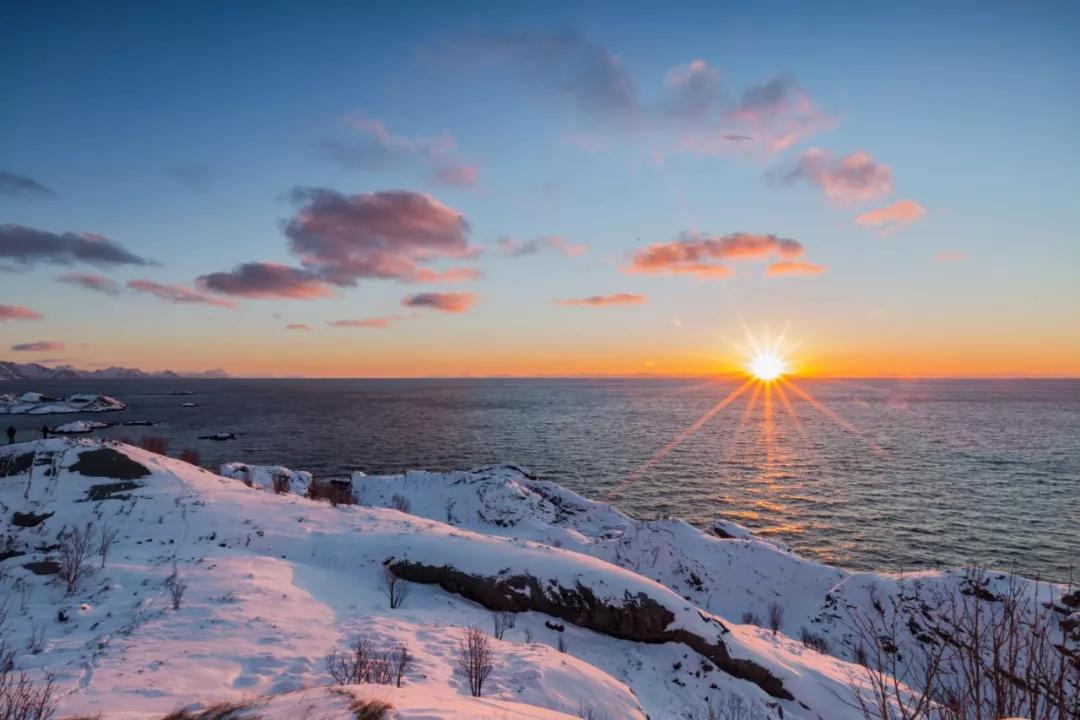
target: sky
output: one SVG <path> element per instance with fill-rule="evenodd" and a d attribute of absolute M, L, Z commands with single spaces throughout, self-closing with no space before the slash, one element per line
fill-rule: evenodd
<path fill-rule="evenodd" d="M 969 3 L 688 3 L 672 6 L 619 3 L 132 3 L 19 3 L 3 10 L 0 133 L 0 359 L 93 368 L 114 365 L 181 370 L 225 369 L 238 376 L 387 377 L 444 376 L 714 375 L 742 368 L 756 347 L 775 349 L 795 374 L 834 376 L 1080 376 L 1080 82 L 1080 5 L 1016 1 Z"/>

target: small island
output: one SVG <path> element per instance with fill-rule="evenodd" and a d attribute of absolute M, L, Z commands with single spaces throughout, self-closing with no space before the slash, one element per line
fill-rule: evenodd
<path fill-rule="evenodd" d="M 94 412 L 108 412 L 125 410 L 126 406 L 123 402 L 108 396 L 96 394 L 77 394 L 62 398 L 51 397 L 37 392 L 26 392 L 18 395 L 10 394 L 0 394 L 0 414 L 14 415 L 19 414 L 39 415 Z"/>

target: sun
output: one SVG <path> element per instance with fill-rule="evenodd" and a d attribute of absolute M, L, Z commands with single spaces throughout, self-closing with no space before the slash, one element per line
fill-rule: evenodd
<path fill-rule="evenodd" d="M 775 380 L 785 373 L 787 369 L 785 361 L 775 353 L 771 352 L 760 352 L 750 360 L 749 371 L 752 376 L 761 381 L 768 382 Z"/>

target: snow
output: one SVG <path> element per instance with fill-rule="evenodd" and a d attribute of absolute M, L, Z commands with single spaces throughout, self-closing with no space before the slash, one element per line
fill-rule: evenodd
<path fill-rule="evenodd" d="M 84 434 L 89 433 L 96 429 L 110 427 L 111 423 L 106 423 L 94 421 L 78 420 L 53 427 L 51 431 L 55 433 L 64 434 Z"/>
<path fill-rule="evenodd" d="M 55 671 L 62 694 L 59 715 L 100 714 L 109 719 L 158 716 L 193 703 L 255 698 L 257 713 L 268 720 L 304 717 L 348 718 L 352 696 L 384 699 L 394 705 L 394 719 L 574 718 L 586 711 L 614 720 L 684 718 L 735 693 L 773 718 L 856 720 L 860 714 L 844 701 L 864 672 L 840 658 L 820 654 L 791 639 L 804 624 L 838 642 L 850 631 L 832 610 L 838 599 L 866 608 L 875 594 L 890 598 L 908 581 L 887 574 L 852 574 L 800 558 L 776 544 L 745 534 L 724 539 L 675 520 L 640 522 L 507 465 L 453 473 L 412 472 L 395 476 L 353 476 L 353 493 L 365 505 L 332 505 L 304 498 L 312 475 L 280 466 L 226 463 L 217 474 L 130 446 L 86 438 L 54 438 L 0 448 L 0 509 L 43 517 L 34 527 L 10 527 L 0 539 L 0 591 L 10 610 L 6 633 L 20 669 Z M 391 610 L 381 584 L 386 563 L 401 560 L 449 567 L 488 578 L 526 573 L 546 587 L 587 587 L 612 607 L 641 594 L 671 611 L 670 629 L 681 629 L 724 644 L 732 655 L 769 669 L 797 699 L 779 701 L 751 682 L 728 675 L 682 642 L 643 643 L 603 634 L 538 612 L 520 612 L 502 640 L 491 639 L 497 665 L 480 699 L 470 698 L 466 682 L 456 671 L 458 643 L 469 626 L 492 632 L 492 612 L 456 593 L 411 582 L 405 606 Z M 360 636 L 384 647 L 405 641 L 417 660 L 402 686 L 331 687 L 324 656 Z M 119 531 L 104 568 L 95 569 L 70 596 L 56 576 L 36 574 L 25 565 L 54 558 L 58 534 L 90 523 Z M 762 614 L 768 601 L 781 602 L 788 610 L 781 634 L 735 622 L 747 608 Z M 923 574 L 909 581 L 934 592 L 956 591 L 963 574 L 953 571 Z M 175 572 L 187 588 L 179 609 L 172 609 L 166 579 Z M 288 479 L 289 493 L 274 493 L 274 476 Z"/>
<path fill-rule="evenodd" d="M 92 394 L 76 394 L 64 399 L 51 397 L 35 392 L 25 392 L 20 395 L 0 394 L 0 414 L 50 414 L 119 411 L 126 409 L 126 405 L 117 399 L 108 396 Z"/>

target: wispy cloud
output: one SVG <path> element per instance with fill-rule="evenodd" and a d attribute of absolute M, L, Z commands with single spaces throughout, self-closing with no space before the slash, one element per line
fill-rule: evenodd
<path fill-rule="evenodd" d="M 401 301 L 402 305 L 406 307 L 434 309 L 447 312 L 462 313 L 467 311 L 475 304 L 476 297 L 473 293 L 422 293 L 408 296 Z"/>
<path fill-rule="evenodd" d="M 828 269 L 824 266 L 804 261 L 777 261 L 769 265 L 766 269 L 766 275 L 771 276 L 817 275 L 823 274 Z"/>
<path fill-rule="evenodd" d="M 285 330 L 298 331 L 311 331 L 312 329 L 309 325 L 298 323 L 290 323 L 285 326 Z"/>
<path fill-rule="evenodd" d="M 357 319 L 349 319 L 333 321 L 329 321 L 327 324 L 334 327 L 345 328 L 374 329 L 386 329 L 393 323 L 401 319 L 401 316 L 393 315 L 395 316 L 376 317 Z"/>
<path fill-rule="evenodd" d="M 856 152 L 838 157 L 828 151 L 818 148 L 811 148 L 800 155 L 793 164 L 785 168 L 776 168 L 767 173 L 768 178 L 790 185 L 804 180 L 821 190 L 827 198 L 844 204 L 866 201 L 892 192 L 892 173 L 890 167 L 879 162 L 865 152 Z"/>
<path fill-rule="evenodd" d="M 114 296 L 121 292 L 121 288 L 118 283 L 108 278 L 98 274 L 73 272 L 60 276 L 54 279 L 58 282 L 80 286 L 86 289 Z"/>
<path fill-rule="evenodd" d="M 18 352 L 48 352 L 63 351 L 65 347 L 64 343 L 55 341 L 38 341 L 11 345 L 10 350 Z"/>
<path fill-rule="evenodd" d="M 625 272 L 660 275 L 690 275 L 706 278 L 720 278 L 730 276 L 732 269 L 720 261 L 761 260 L 771 257 L 793 259 L 802 255 L 806 249 L 799 241 L 768 234 L 734 233 L 722 236 L 712 236 L 689 232 L 684 232 L 677 240 L 665 243 L 656 243 L 638 251 L 632 256 L 630 264 L 623 268 Z"/>
<path fill-rule="evenodd" d="M 560 299 L 554 301 L 556 304 L 570 306 L 601 307 L 642 304 L 645 303 L 647 299 L 645 295 L 625 293 L 616 293 L 608 295 L 598 295 L 581 298 Z"/>
<path fill-rule="evenodd" d="M 325 141 L 322 146 L 327 155 L 345 169 L 376 170 L 416 163 L 425 168 L 430 179 L 440 184 L 451 186 L 475 186 L 479 184 L 479 168 L 465 160 L 458 151 L 455 138 L 448 132 L 431 137 L 401 135 L 391 132 L 382 121 L 358 112 L 346 116 L 345 125 L 353 133 L 350 137 Z"/>
<path fill-rule="evenodd" d="M 136 255 L 114 242 L 98 234 L 78 232 L 67 232 L 59 234 L 14 224 L 0 225 L 0 258 L 6 258 L 25 266 L 41 263 L 58 264 L 68 264 L 82 262 L 100 266 L 121 265 L 148 265 L 152 262 Z"/>
<path fill-rule="evenodd" d="M 128 281 L 127 287 L 136 292 L 149 294 L 163 301 L 175 304 L 205 304 L 227 308 L 236 307 L 233 302 L 217 298 L 180 285 L 160 283 L 148 280 L 143 279 Z"/>
<path fill-rule="evenodd" d="M 862 213 L 855 218 L 855 223 L 860 226 L 874 229 L 881 234 L 891 233 L 919 220 L 926 214 L 925 208 L 917 202 L 906 200 L 901 200 L 884 207 Z"/>
<path fill-rule="evenodd" d="M 328 297 L 333 294 L 329 286 L 310 271 L 275 263 L 262 263 L 255 262 L 241 264 L 229 271 L 212 273 L 200 276 L 196 281 L 200 288 L 220 294 L 258 299 L 309 299 L 321 297 Z"/>
<path fill-rule="evenodd" d="M 934 258 L 936 262 L 945 263 L 951 263 L 960 262 L 966 260 L 968 256 L 967 253 L 959 251 L 942 251 L 935 254 Z"/>
<path fill-rule="evenodd" d="M 41 183 L 27 176 L 4 171 L 0 171 L 0 194 L 14 197 L 21 196 L 29 196 L 50 197 L 54 196 L 53 191 Z"/>
<path fill-rule="evenodd" d="M 511 256 L 518 257 L 532 255 L 547 249 L 553 249 L 567 257 L 573 257 L 585 254 L 588 250 L 588 246 L 584 244 L 574 244 L 569 242 L 561 236 L 543 236 L 523 241 L 507 236 L 501 236 L 497 242 L 497 248 L 500 253 Z"/>
<path fill-rule="evenodd" d="M 0 304 L 0 322 L 8 320 L 38 320 L 43 318 L 44 316 L 24 306 L 16 305 L 8 305 Z"/>

